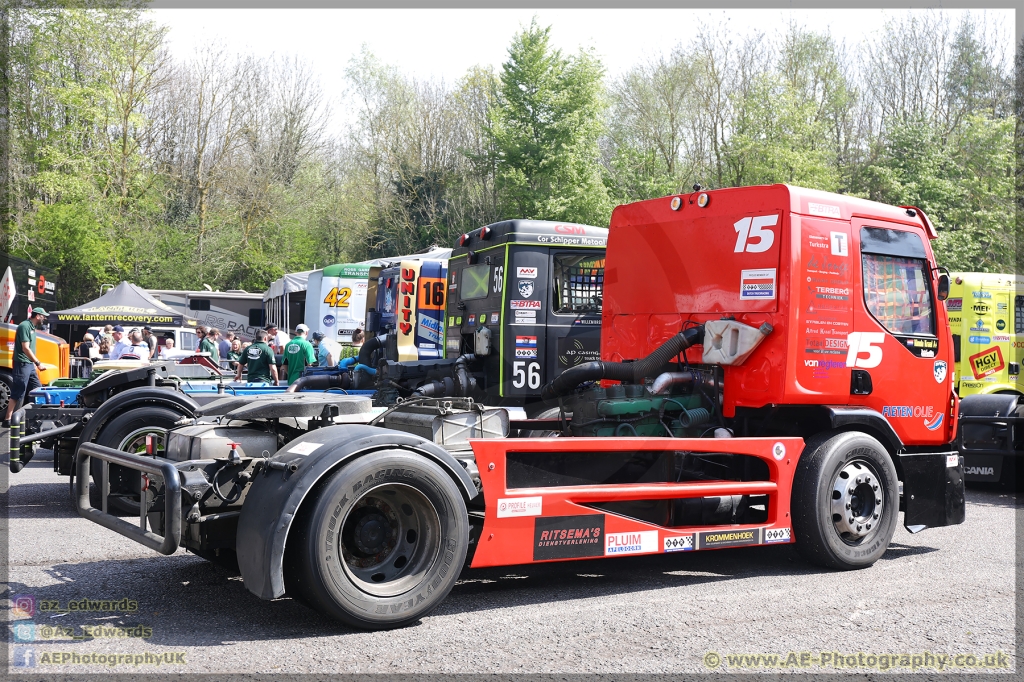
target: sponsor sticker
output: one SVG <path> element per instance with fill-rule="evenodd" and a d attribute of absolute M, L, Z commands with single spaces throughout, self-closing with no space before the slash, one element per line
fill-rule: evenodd
<path fill-rule="evenodd" d="M 698 544 L 700 549 L 709 549 L 723 547 L 733 547 L 760 544 L 760 528 L 755 529 L 712 531 L 698 533 Z"/>
<path fill-rule="evenodd" d="M 525 348 L 537 348 L 537 336 L 528 336 L 524 335 L 520 336 L 515 336 L 515 346 L 518 348 L 522 347 Z"/>
<path fill-rule="evenodd" d="M 948 367 L 945 361 L 938 360 L 934 362 L 933 369 L 933 375 L 937 383 L 941 384 L 946 380 Z"/>
<path fill-rule="evenodd" d="M 515 358 L 530 358 L 535 359 L 538 357 L 536 348 L 515 348 Z"/>
<path fill-rule="evenodd" d="M 764 543 L 768 543 L 789 542 L 791 539 L 791 529 L 787 527 L 785 528 L 768 528 L 764 529 Z"/>
<path fill-rule="evenodd" d="M 492 324 L 497 324 L 499 321 L 499 313 L 497 312 L 493 312 L 492 314 L 491 312 L 490 320 Z"/>
<path fill-rule="evenodd" d="M 840 207 L 837 206 L 813 202 L 808 202 L 808 213 L 811 215 L 839 219 L 841 219 L 842 215 Z"/>
<path fill-rule="evenodd" d="M 524 267 L 516 266 L 516 277 L 519 279 L 536 279 L 538 275 L 538 267 Z"/>
<path fill-rule="evenodd" d="M 946 302 L 947 311 L 951 312 L 956 311 L 962 311 L 962 298 L 949 298 Z"/>
<path fill-rule="evenodd" d="M 849 238 L 847 234 L 843 232 L 832 231 L 830 234 L 831 248 L 832 255 L 844 257 L 848 256 L 848 242 Z"/>
<path fill-rule="evenodd" d="M 324 326 L 327 327 L 333 326 L 335 323 L 335 317 L 332 315 L 326 315 L 322 321 Z"/>
<path fill-rule="evenodd" d="M 535 524 L 533 559 L 538 560 L 591 557 L 603 556 L 605 518 L 604 514 L 552 517 L 536 517 Z"/>
<path fill-rule="evenodd" d="M 1001 351 L 998 346 L 994 346 L 969 357 L 969 361 L 975 378 L 980 379 L 996 373 L 1002 370 L 1005 365 Z"/>
<path fill-rule="evenodd" d="M 990 311 L 991 307 L 987 304 L 982 302 L 977 302 L 972 307 L 973 312 L 980 315 L 984 314 Z"/>
<path fill-rule="evenodd" d="M 535 497 L 511 498 L 503 498 L 498 500 L 497 517 L 502 518 L 536 516 L 542 515 L 542 497 L 537 496 Z"/>
<path fill-rule="evenodd" d="M 538 300 L 533 300 L 514 299 L 510 300 L 510 308 L 516 310 L 540 310 L 542 306 L 541 302 Z"/>
<path fill-rule="evenodd" d="M 972 296 L 977 299 L 988 299 L 992 298 L 991 292 L 986 291 L 972 291 Z"/>
<path fill-rule="evenodd" d="M 301 442 L 303 443 L 298 443 L 293 446 L 286 452 L 305 456 L 310 454 L 320 447 L 321 447 L 322 443 L 310 442 Z"/>
<path fill-rule="evenodd" d="M 605 536 L 605 556 L 653 552 L 658 552 L 658 531 L 636 531 L 634 532 L 610 533 Z"/>
<path fill-rule="evenodd" d="M 534 282 L 530 280 L 520 280 L 517 285 L 520 295 L 527 299 L 531 297 L 534 290 Z"/>
<path fill-rule="evenodd" d="M 955 467 L 959 465 L 959 454 L 949 454 L 946 458 L 946 464 L 947 468 L 950 467 Z"/>
<path fill-rule="evenodd" d="M 693 535 L 671 536 L 663 538 L 663 549 L 665 552 L 690 551 L 694 550 L 693 543 Z"/>
<path fill-rule="evenodd" d="M 969 343 L 986 344 L 991 343 L 991 337 L 987 336 L 975 336 L 971 335 L 973 336 L 969 336 Z"/>
<path fill-rule="evenodd" d="M 927 419 L 924 420 L 924 424 L 927 429 L 931 431 L 937 430 L 942 424 L 944 415 L 940 413 L 934 419 L 930 421 Z"/>
<path fill-rule="evenodd" d="M 774 267 L 769 269 L 763 269 L 741 270 L 740 296 L 741 300 L 776 299 L 776 277 L 777 271 Z"/>

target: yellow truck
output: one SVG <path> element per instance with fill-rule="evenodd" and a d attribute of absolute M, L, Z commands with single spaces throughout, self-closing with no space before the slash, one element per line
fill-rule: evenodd
<path fill-rule="evenodd" d="M 960 397 L 977 394 L 1024 393 L 1024 386 L 1020 374 L 1021 359 L 1024 354 L 1024 276 L 968 272 L 953 273 L 949 297 L 946 306 L 953 335 L 956 385 Z"/>
<path fill-rule="evenodd" d="M 955 387 L 961 399 L 958 445 L 965 462 L 965 481 L 1012 483 L 1017 461 L 1024 449 L 1024 385 L 1020 370 L 1024 353 L 1024 276 L 1009 274 L 962 272 L 952 274 L 950 292 L 945 303 L 953 336 L 955 367 Z M 1002 426 L 994 430 L 984 424 L 990 423 L 993 417 L 999 417 Z"/>

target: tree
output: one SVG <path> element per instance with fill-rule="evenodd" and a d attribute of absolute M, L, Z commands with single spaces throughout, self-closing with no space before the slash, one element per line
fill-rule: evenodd
<path fill-rule="evenodd" d="M 601 80 L 603 70 L 597 59 L 587 51 L 569 59 L 550 47 L 550 28 L 540 28 L 535 22 L 516 35 L 509 49 L 509 59 L 503 64 L 498 95 L 486 129 L 494 148 L 499 211 L 503 217 L 575 221 L 600 225 L 607 224 L 611 204 L 601 179 L 598 139 L 602 131 L 603 98 Z"/>

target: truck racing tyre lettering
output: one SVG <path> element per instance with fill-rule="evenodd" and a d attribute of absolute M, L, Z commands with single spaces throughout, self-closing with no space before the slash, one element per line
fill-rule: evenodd
<path fill-rule="evenodd" d="M 351 626 L 367 629 L 385 629 L 404 626 L 428 614 L 451 591 L 465 561 L 469 542 L 469 524 L 466 506 L 459 488 L 438 465 L 419 455 L 401 450 L 384 450 L 361 457 L 337 471 L 319 486 L 303 505 L 288 540 L 286 551 L 286 592 L 308 605 Z"/>
<path fill-rule="evenodd" d="M 166 407 L 151 405 L 143 405 L 131 409 L 115 417 L 103 426 L 95 442 L 100 445 L 133 453 L 145 453 L 146 448 L 145 435 L 158 435 L 157 450 L 162 453 L 165 434 L 184 415 Z M 111 478 L 110 492 L 138 492 L 137 474 L 111 464 L 109 471 Z M 90 491 L 90 503 L 97 508 L 101 508 L 100 492 L 101 488 L 101 461 L 93 460 L 90 466 L 94 483 Z M 108 500 L 108 511 L 118 511 L 135 515 L 139 513 L 138 502 L 111 496 Z"/>
<path fill-rule="evenodd" d="M 13 380 L 11 376 L 5 372 L 0 372 L 0 410 L 5 414 L 13 389 Z"/>
<path fill-rule="evenodd" d="M 792 498 L 793 526 L 797 548 L 808 561 L 831 568 L 847 570 L 869 567 L 884 554 L 893 535 L 898 518 L 898 482 L 894 465 L 888 453 L 876 439 L 861 432 L 852 431 L 837 434 L 828 432 L 809 439 L 800 458 L 794 480 Z"/>

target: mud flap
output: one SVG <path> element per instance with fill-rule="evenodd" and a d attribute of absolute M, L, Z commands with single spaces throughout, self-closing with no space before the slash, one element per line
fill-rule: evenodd
<path fill-rule="evenodd" d="M 904 525 L 909 532 L 915 533 L 930 527 L 937 527 L 961 524 L 965 518 L 965 503 L 963 458 L 955 452 L 938 453 L 899 454 L 903 475 L 903 498 L 901 506 L 904 512 Z"/>

